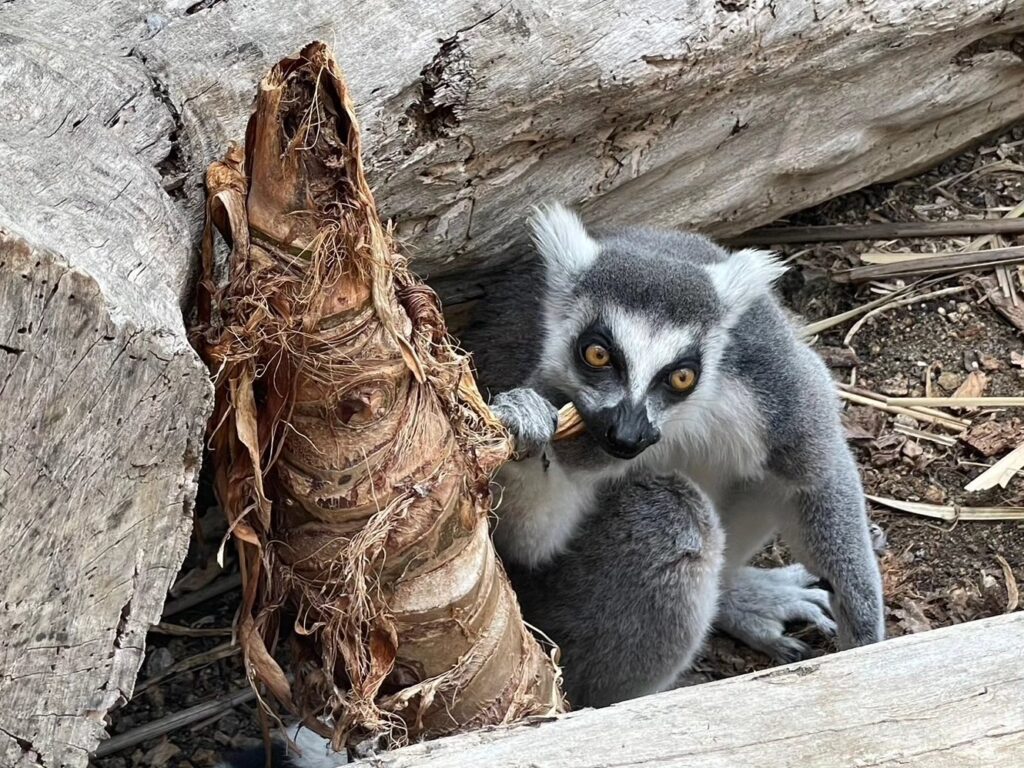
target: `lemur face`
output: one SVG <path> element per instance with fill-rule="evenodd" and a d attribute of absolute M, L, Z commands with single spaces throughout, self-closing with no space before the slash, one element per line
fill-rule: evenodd
<path fill-rule="evenodd" d="M 782 273 L 770 255 L 750 250 L 731 255 L 703 237 L 631 228 L 595 240 L 574 215 L 560 206 L 541 211 L 534 221 L 534 239 L 547 267 L 547 291 L 544 308 L 545 340 L 540 369 L 545 385 L 576 404 L 591 435 L 610 456 L 630 460 L 660 440 L 665 431 L 677 431 L 702 422 L 701 411 L 715 406 L 720 383 L 720 363 L 732 322 Z"/>
<path fill-rule="evenodd" d="M 621 459 L 633 458 L 660 439 L 666 418 L 680 409 L 702 384 L 703 349 L 695 326 L 668 326 L 655 324 L 646 316 L 613 305 L 589 314 L 593 318 L 574 336 L 570 336 L 563 363 L 569 371 L 563 391 L 577 406 L 590 432 L 608 454 Z"/>

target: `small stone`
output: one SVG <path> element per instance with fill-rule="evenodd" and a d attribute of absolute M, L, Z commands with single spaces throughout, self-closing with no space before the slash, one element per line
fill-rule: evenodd
<path fill-rule="evenodd" d="M 915 429 L 919 427 L 919 422 L 911 416 L 904 414 L 897 414 L 894 419 L 894 423 L 907 427 Z"/>
<path fill-rule="evenodd" d="M 212 768 L 220 763 L 220 759 L 216 752 L 212 750 L 200 748 L 195 750 L 191 756 L 191 763 L 198 768 Z"/>
<path fill-rule="evenodd" d="M 909 383 L 906 378 L 902 374 L 882 382 L 879 386 L 879 391 L 886 396 L 895 397 L 907 396 L 909 389 Z"/>
<path fill-rule="evenodd" d="M 994 356 L 983 353 L 978 353 L 978 359 L 977 363 L 980 364 L 981 368 L 991 372 L 1003 370 L 1005 367 L 1004 363 Z"/>
<path fill-rule="evenodd" d="M 947 314 L 947 310 L 943 307 L 940 306 L 937 311 L 940 316 L 946 316 Z"/>
<path fill-rule="evenodd" d="M 950 371 L 946 371 L 939 375 L 937 382 L 940 387 L 945 390 L 951 392 L 956 390 L 962 382 L 961 377 Z"/>
<path fill-rule="evenodd" d="M 905 456 L 911 459 L 915 459 L 921 456 L 924 452 L 920 444 L 913 440 L 909 440 L 902 446 L 902 451 Z"/>
<path fill-rule="evenodd" d="M 146 661 L 146 666 L 147 676 L 152 677 L 158 677 L 172 667 L 175 663 L 175 659 L 172 653 L 165 647 L 153 648 Z"/>
<path fill-rule="evenodd" d="M 181 753 L 181 749 L 177 745 L 165 738 L 143 756 L 143 762 L 153 768 L 161 768 L 167 765 L 172 758 Z"/>
<path fill-rule="evenodd" d="M 940 505 L 945 503 L 947 497 L 945 492 L 942 488 L 933 485 L 929 485 L 924 492 L 924 499 L 929 503 Z"/>

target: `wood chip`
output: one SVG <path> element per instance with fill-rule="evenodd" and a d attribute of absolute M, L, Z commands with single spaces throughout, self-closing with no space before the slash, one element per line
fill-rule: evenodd
<path fill-rule="evenodd" d="M 572 403 L 568 403 L 559 410 L 558 415 L 558 423 L 554 437 L 555 441 L 570 438 L 583 433 L 586 429 L 586 425 L 578 411 Z"/>
<path fill-rule="evenodd" d="M 1012 423 L 1004 423 L 996 421 L 986 421 L 974 425 L 960 437 L 963 442 L 985 457 L 991 457 L 1002 454 L 1006 451 L 1024 440 L 1024 430 L 1017 419 Z"/>
<path fill-rule="evenodd" d="M 987 388 L 989 382 L 986 374 L 979 370 L 972 370 L 951 396 L 958 399 L 969 398 L 977 398 L 982 396 Z"/>
<path fill-rule="evenodd" d="M 841 418 L 848 440 L 873 440 L 879 437 L 885 425 L 887 418 L 884 412 L 865 406 L 851 406 L 843 412 Z"/>
<path fill-rule="evenodd" d="M 1024 332 L 1024 305 L 1015 305 L 1011 299 L 1003 295 L 996 278 L 987 276 L 979 279 L 978 283 L 983 289 L 985 297 L 990 305 L 1005 319 L 1018 330 Z"/>
<path fill-rule="evenodd" d="M 1003 572 L 1007 596 L 1005 613 L 1010 613 L 1017 609 L 1019 605 L 1019 591 L 1015 576 L 1007 560 L 1001 555 L 996 554 L 996 558 Z"/>
<path fill-rule="evenodd" d="M 866 495 L 867 499 L 875 503 L 888 508 L 925 517 L 949 521 L 1017 521 L 1024 520 L 1024 507 L 964 507 L 953 505 L 938 505 L 904 501 L 871 495 Z"/>
<path fill-rule="evenodd" d="M 1005 488 L 1013 477 L 1024 467 L 1024 444 L 1022 444 L 994 464 L 965 486 L 965 491 L 974 492 L 991 489 L 997 485 Z"/>
<path fill-rule="evenodd" d="M 848 369 L 858 366 L 860 362 L 856 353 L 853 349 L 842 347 L 817 347 L 816 350 L 828 367 L 835 369 Z"/>

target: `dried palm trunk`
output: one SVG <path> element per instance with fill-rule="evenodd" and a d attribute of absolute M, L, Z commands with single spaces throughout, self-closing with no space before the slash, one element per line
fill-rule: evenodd
<path fill-rule="evenodd" d="M 245 585 L 239 632 L 251 679 L 341 747 L 382 734 L 391 745 L 561 709 L 555 667 L 527 631 L 488 537 L 489 476 L 508 457 L 509 441 L 479 397 L 466 360 L 450 344 L 435 295 L 412 277 L 381 225 L 363 172 L 358 131 L 342 75 L 326 46 L 315 42 L 274 68 L 260 85 L 243 152 L 235 149 L 208 170 L 208 214 L 200 304 L 201 347 L 217 379 L 217 406 L 211 429 L 217 490 L 239 547 Z M 293 624 L 293 685 L 273 657 L 281 623 Z M 232 246 L 226 284 L 215 287 L 214 226 Z"/>

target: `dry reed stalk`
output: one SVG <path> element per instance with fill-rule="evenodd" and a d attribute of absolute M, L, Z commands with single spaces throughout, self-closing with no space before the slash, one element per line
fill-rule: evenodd
<path fill-rule="evenodd" d="M 510 455 L 510 439 L 483 404 L 466 359 L 450 344 L 436 295 L 413 277 L 380 222 L 362 168 L 359 133 L 342 75 L 326 45 L 314 43 L 274 67 L 259 87 L 244 152 L 236 148 L 208 170 L 208 222 L 203 244 L 204 276 L 200 290 L 200 347 L 216 377 L 217 403 L 210 434 L 218 494 L 238 546 L 245 585 L 239 632 L 251 680 L 340 749 L 368 738 L 381 738 L 386 746 L 561 710 L 556 668 L 523 625 L 518 606 L 489 541 L 490 476 Z M 280 627 L 291 628 L 293 685 L 274 656 Z M 226 284 L 215 282 L 214 227 L 231 246 Z"/>

